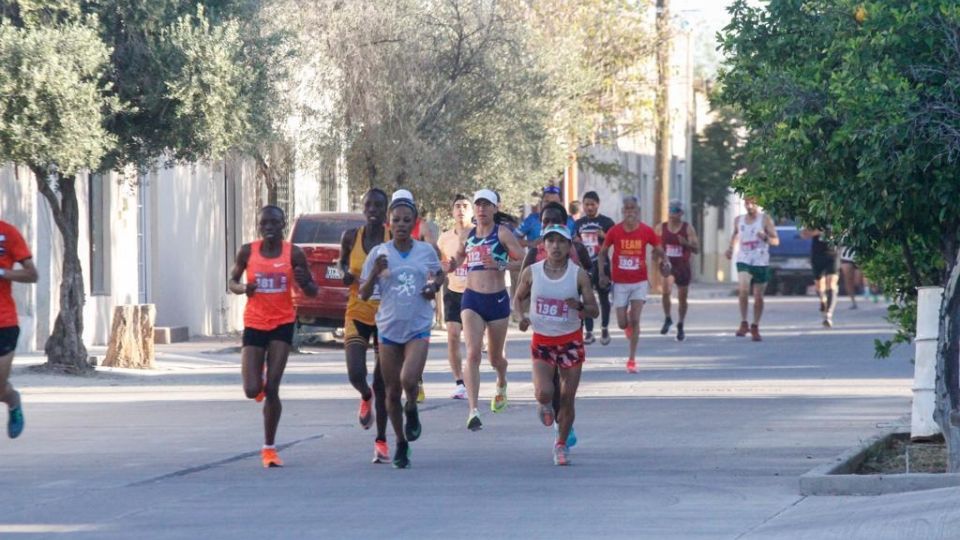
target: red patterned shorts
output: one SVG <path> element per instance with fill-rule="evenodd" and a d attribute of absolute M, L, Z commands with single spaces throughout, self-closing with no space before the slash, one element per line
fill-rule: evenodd
<path fill-rule="evenodd" d="M 560 336 L 546 336 L 534 333 L 531 343 L 531 353 L 533 360 L 542 362 L 565 369 L 571 368 L 583 363 L 585 359 L 585 352 L 582 328 L 572 333 Z"/>

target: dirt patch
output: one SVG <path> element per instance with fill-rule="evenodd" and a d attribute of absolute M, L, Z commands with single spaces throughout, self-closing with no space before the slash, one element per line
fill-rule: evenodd
<path fill-rule="evenodd" d="M 912 442 L 906 437 L 902 438 L 894 437 L 885 445 L 876 448 L 868 453 L 864 461 L 855 472 L 855 474 L 869 475 L 874 474 L 934 473 L 945 473 L 947 469 L 947 451 L 946 446 L 942 439 L 929 442 Z"/>

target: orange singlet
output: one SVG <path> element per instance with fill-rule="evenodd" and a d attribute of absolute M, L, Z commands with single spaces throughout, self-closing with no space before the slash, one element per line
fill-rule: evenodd
<path fill-rule="evenodd" d="M 254 282 L 258 285 L 255 294 L 247 299 L 244 315 L 244 323 L 245 327 L 266 331 L 272 330 L 283 325 L 293 323 L 296 317 L 292 299 L 292 288 L 294 281 L 292 261 L 292 244 L 283 240 L 281 255 L 276 258 L 264 258 L 259 251 L 263 240 L 258 240 L 251 243 L 251 251 L 246 270 L 247 283 Z"/>

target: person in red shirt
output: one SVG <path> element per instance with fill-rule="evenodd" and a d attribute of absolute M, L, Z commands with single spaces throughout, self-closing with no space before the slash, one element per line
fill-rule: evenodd
<path fill-rule="evenodd" d="M 601 288 L 607 287 L 612 279 L 614 300 L 618 325 L 626 334 L 629 339 L 629 356 L 626 366 L 627 372 L 636 373 L 635 357 L 639 334 L 639 326 L 641 314 L 649 289 L 646 256 L 647 246 L 651 247 L 654 260 L 660 263 L 662 274 L 669 274 L 670 264 L 665 260 L 660 240 L 653 229 L 639 220 L 639 210 L 638 197 L 631 195 L 623 196 L 622 216 L 623 221 L 613 227 L 607 232 L 598 257 L 600 284 Z M 605 267 L 608 255 L 611 267 L 611 277 L 607 277 Z"/>
<path fill-rule="evenodd" d="M 263 408 L 265 443 L 260 453 L 264 468 L 284 466 L 275 448 L 275 437 L 282 410 L 279 394 L 279 387 L 293 340 L 296 316 L 292 301 L 292 288 L 295 281 L 307 296 L 316 296 L 318 289 L 312 278 L 304 252 L 297 246 L 283 240 L 283 234 L 286 224 L 284 211 L 276 206 L 269 205 L 261 208 L 258 227 L 261 239 L 242 246 L 238 254 L 229 280 L 229 290 L 235 294 L 245 294 L 247 298 L 244 314 L 244 327 L 241 354 L 243 386 L 247 398 L 265 401 Z M 245 273 L 247 282 L 240 282 Z"/>
<path fill-rule="evenodd" d="M 20 396 L 9 381 L 14 355 L 20 332 L 15 302 L 12 296 L 12 282 L 35 283 L 38 279 L 38 272 L 32 260 L 32 255 L 23 237 L 14 226 L 4 221 L 0 221 L 0 400 L 7 404 L 9 409 L 8 426 L 8 436 L 15 439 L 22 433 L 24 426 L 24 418 Z"/>

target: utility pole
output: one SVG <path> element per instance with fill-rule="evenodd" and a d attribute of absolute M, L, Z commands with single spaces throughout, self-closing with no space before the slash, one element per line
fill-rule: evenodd
<path fill-rule="evenodd" d="M 654 225 L 666 221 L 668 210 L 670 178 L 671 140 L 671 128 L 669 102 L 670 64 L 671 46 L 669 12 L 669 0 L 656 0 L 657 72 L 658 76 L 656 98 L 656 137 L 654 183 Z M 651 282 L 653 289 L 658 290 L 660 285 L 659 270 L 654 264 Z"/>

